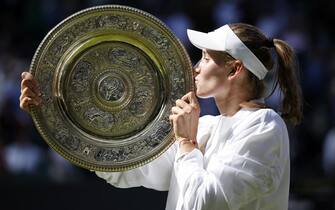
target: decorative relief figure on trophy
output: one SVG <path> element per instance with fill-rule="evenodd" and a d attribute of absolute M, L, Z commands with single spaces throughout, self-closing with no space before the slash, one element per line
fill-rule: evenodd
<path fill-rule="evenodd" d="M 110 113 L 101 111 L 101 110 L 95 107 L 92 107 L 85 111 L 84 113 L 84 119 L 88 121 L 88 125 L 89 124 L 93 127 L 98 128 L 103 130 L 110 129 L 113 127 L 114 123 L 114 116 Z"/>
<path fill-rule="evenodd" d="M 81 60 L 75 67 L 74 70 L 73 79 L 71 84 L 74 91 L 78 92 L 82 92 L 87 90 L 89 82 L 89 78 L 92 73 L 92 64 L 87 61 L 85 61 Z"/>
<path fill-rule="evenodd" d="M 118 48 L 113 48 L 115 49 L 111 49 L 109 53 L 109 58 L 116 61 L 116 63 L 127 67 L 132 69 L 130 70 L 135 70 L 134 68 L 139 66 L 140 62 L 140 59 L 136 56 L 130 52 L 125 50 L 126 49 Z"/>
<path fill-rule="evenodd" d="M 78 138 L 71 135 L 69 130 L 61 125 L 60 124 L 56 124 L 57 131 L 55 133 L 55 138 L 65 147 L 73 151 L 77 150 L 79 146 L 80 142 L 80 141 Z"/>
<path fill-rule="evenodd" d="M 119 78 L 113 77 L 109 76 L 111 77 L 108 77 L 104 78 L 100 84 L 99 88 L 99 92 L 102 98 L 108 101 L 116 101 L 120 99 L 123 95 L 125 91 L 125 87 L 123 83 Z"/>

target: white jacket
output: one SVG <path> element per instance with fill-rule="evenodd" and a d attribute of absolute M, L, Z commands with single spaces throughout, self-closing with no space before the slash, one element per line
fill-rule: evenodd
<path fill-rule="evenodd" d="M 200 145 L 206 143 L 204 155 L 196 148 L 191 153 L 180 154 L 176 143 L 157 159 L 142 167 L 125 172 L 118 173 L 96 172 L 97 175 L 116 187 L 126 188 L 130 187 L 141 186 L 158 190 L 169 190 L 166 210 L 198 210 L 249 209 L 282 210 L 288 208 L 289 183 L 290 178 L 289 143 L 287 129 L 285 124 L 279 115 L 270 109 L 263 109 L 255 110 L 241 109 L 233 117 L 217 116 L 204 116 L 200 118 L 199 123 L 197 139 Z"/>

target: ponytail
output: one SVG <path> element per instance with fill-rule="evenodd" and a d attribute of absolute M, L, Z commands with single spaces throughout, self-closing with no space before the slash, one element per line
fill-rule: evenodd
<path fill-rule="evenodd" d="M 279 85 L 283 95 L 282 108 L 281 113 L 282 111 L 282 117 L 290 122 L 294 125 L 296 125 L 300 123 L 302 119 L 303 114 L 302 113 L 302 94 L 298 79 L 298 75 L 296 61 L 293 49 L 285 42 L 278 39 L 274 39 L 273 41 L 276 53 L 277 53 L 277 62 L 278 66 L 277 67 L 278 79 Z"/>
<path fill-rule="evenodd" d="M 295 125 L 301 122 L 303 114 L 302 113 L 302 95 L 300 85 L 298 81 L 296 69 L 297 69 L 295 55 L 293 49 L 284 41 L 277 39 L 269 39 L 256 27 L 248 24 L 240 23 L 235 23 L 233 24 L 229 24 L 230 27 L 239 38 L 256 56 L 264 65 L 268 70 L 272 69 L 275 63 L 269 49 L 274 48 L 277 54 L 277 63 L 278 83 L 283 95 L 283 99 L 281 109 L 282 117 L 287 121 Z M 249 80 L 251 88 L 251 98 L 253 99 L 262 97 L 264 94 L 264 80 L 260 80 L 250 72 L 248 70 L 249 76 Z"/>

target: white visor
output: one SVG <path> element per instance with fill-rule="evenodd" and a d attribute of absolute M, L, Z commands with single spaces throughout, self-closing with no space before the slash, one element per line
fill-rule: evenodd
<path fill-rule="evenodd" d="M 265 77 L 268 71 L 262 63 L 248 48 L 237 36 L 231 29 L 228 25 L 225 25 L 212 32 L 206 33 L 201 32 L 188 29 L 187 31 L 188 37 L 191 43 L 196 47 L 200 49 L 205 49 L 217 51 L 224 51 L 231 55 L 234 58 L 242 61 L 245 67 L 255 75 L 261 80 Z"/>

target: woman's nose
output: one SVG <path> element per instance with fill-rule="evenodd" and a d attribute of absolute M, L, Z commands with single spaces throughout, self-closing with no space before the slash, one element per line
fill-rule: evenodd
<path fill-rule="evenodd" d="M 198 74 L 200 71 L 200 65 L 199 67 L 200 63 L 200 59 L 193 67 L 193 71 Z"/>

